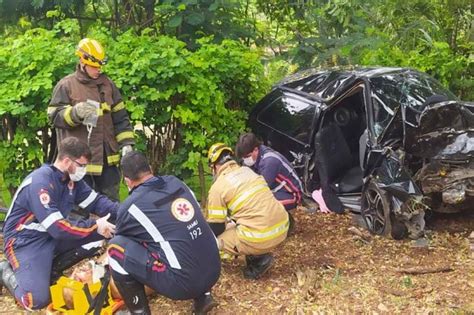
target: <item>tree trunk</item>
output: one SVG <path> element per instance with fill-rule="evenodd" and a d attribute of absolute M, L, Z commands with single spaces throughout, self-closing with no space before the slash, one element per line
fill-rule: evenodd
<path fill-rule="evenodd" d="M 198 163 L 199 180 L 200 186 L 200 200 L 201 208 L 203 209 L 205 208 L 207 204 L 207 199 L 206 186 L 204 170 L 203 164 L 201 159 Z"/>
<path fill-rule="evenodd" d="M 154 21 L 154 12 L 155 0 L 144 0 L 145 18 L 146 19 L 143 24 L 142 27 L 144 27 L 144 28 L 152 26 Z"/>

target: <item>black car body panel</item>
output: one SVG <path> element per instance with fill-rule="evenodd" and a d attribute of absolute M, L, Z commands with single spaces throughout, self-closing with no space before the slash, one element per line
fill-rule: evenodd
<path fill-rule="evenodd" d="M 327 182 L 327 188 L 335 193 L 345 206 L 355 211 L 361 211 L 371 232 L 381 234 L 387 233 L 388 220 L 394 225 L 403 224 L 411 237 L 420 237 L 424 228 L 424 211 L 429 208 L 446 212 L 465 210 L 474 196 L 474 104 L 460 101 L 434 79 L 423 73 L 407 68 L 365 68 L 350 70 L 307 70 L 288 77 L 276 85 L 254 108 L 250 115 L 249 124 L 253 131 L 267 144 L 287 157 L 303 181 L 306 195 Z"/>

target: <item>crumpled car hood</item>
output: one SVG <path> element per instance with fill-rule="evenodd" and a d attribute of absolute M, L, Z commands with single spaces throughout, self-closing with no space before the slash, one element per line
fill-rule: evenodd
<path fill-rule="evenodd" d="M 406 116 L 405 149 L 407 152 L 420 157 L 444 160 L 464 160 L 474 157 L 474 103 L 450 101 L 431 105 L 423 109 L 421 113 L 415 112 L 409 108 L 406 109 Z"/>

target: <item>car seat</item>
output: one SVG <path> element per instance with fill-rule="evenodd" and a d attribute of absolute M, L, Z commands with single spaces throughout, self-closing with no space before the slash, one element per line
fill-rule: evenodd
<path fill-rule="evenodd" d="M 315 140 L 315 155 L 317 163 L 317 170 L 319 173 L 322 187 L 327 186 L 331 187 L 337 194 L 360 192 L 363 184 L 362 178 L 363 172 L 358 162 L 355 166 L 351 152 L 343 134 L 339 126 L 332 123 L 322 128 L 316 135 Z"/>

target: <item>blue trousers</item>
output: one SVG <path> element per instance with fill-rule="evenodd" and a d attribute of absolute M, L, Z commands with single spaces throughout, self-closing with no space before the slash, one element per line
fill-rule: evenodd
<path fill-rule="evenodd" d="M 207 266 L 206 270 L 201 270 L 185 269 L 177 270 L 170 267 L 163 254 L 158 250 L 150 248 L 143 244 L 119 235 L 109 241 L 108 249 L 109 263 L 112 270 L 112 275 L 118 273 L 122 279 L 131 278 L 153 289 L 159 294 L 175 300 L 183 300 L 196 298 L 206 292 L 208 292 L 217 281 L 220 274 L 220 263 L 217 267 L 211 266 Z M 186 265 L 186 262 L 180 261 L 182 266 Z"/>
<path fill-rule="evenodd" d="M 90 249 L 89 246 L 82 246 L 102 240 L 103 236 L 96 234 L 90 236 L 81 240 L 73 241 L 60 241 L 45 237 L 34 240 L 10 239 L 6 245 L 6 249 L 5 253 L 15 274 L 17 285 L 14 294 L 17 301 L 27 309 L 40 309 L 45 307 L 51 302 L 50 291 L 50 282 L 52 265 L 54 257 L 67 251 L 78 248 L 81 255 L 87 258 L 87 253 L 92 250 L 97 251 L 97 245 Z"/>

